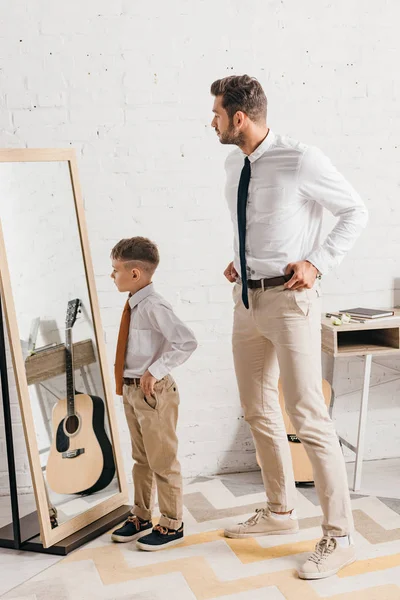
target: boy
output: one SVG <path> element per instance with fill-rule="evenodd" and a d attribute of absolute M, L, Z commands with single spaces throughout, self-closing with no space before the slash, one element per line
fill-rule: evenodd
<path fill-rule="evenodd" d="M 115 366 L 116 391 L 118 395 L 123 395 L 124 408 L 132 443 L 134 495 L 134 504 L 131 515 L 123 526 L 113 532 L 112 540 L 116 542 L 127 542 L 135 540 L 138 548 L 147 551 L 155 551 L 179 543 L 184 535 L 182 516 L 182 482 L 180 465 L 177 459 L 178 440 L 176 434 L 179 399 L 178 387 L 170 374 L 171 370 L 186 361 L 196 348 L 197 343 L 193 333 L 173 312 L 172 308 L 153 288 L 152 277 L 159 263 L 159 253 L 156 245 L 146 238 L 136 237 L 119 241 L 111 252 L 113 271 L 111 276 L 118 290 L 129 294 L 122 317 L 118 339 Z M 151 518 L 156 484 L 161 517 L 158 525 L 153 528 Z"/>

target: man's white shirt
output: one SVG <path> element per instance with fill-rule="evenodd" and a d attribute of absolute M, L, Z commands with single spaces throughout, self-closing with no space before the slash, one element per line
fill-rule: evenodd
<path fill-rule="evenodd" d="M 250 156 L 251 170 L 247 207 L 246 256 L 248 279 L 270 278 L 284 274 L 288 263 L 307 259 L 323 274 L 339 264 L 342 259 L 352 246 L 367 222 L 368 212 L 359 195 L 319 149 L 276 134 L 270 130 L 266 138 Z M 234 228 L 234 266 L 239 274 L 240 268 L 237 214 L 237 195 L 240 176 L 246 155 L 237 147 L 226 159 L 226 196 Z M 326 239 L 321 243 L 322 214 L 324 207 L 339 219 Z"/>

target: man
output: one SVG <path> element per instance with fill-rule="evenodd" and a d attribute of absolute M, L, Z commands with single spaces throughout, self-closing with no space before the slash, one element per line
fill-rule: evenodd
<path fill-rule="evenodd" d="M 310 557 L 299 570 L 299 577 L 307 579 L 318 579 L 330 576 L 355 560 L 355 550 L 351 536 L 353 524 L 345 465 L 336 433 L 325 404 L 322 389 L 320 326 L 321 316 L 319 278 L 339 263 L 357 238 L 367 221 L 367 211 L 361 199 L 351 186 L 318 149 L 274 133 L 266 126 L 267 99 L 257 79 L 244 75 L 225 78 L 212 83 L 211 92 L 215 98 L 212 123 L 221 143 L 238 146 L 226 159 L 226 195 L 234 227 L 234 258 L 225 271 L 226 279 L 236 284 L 233 291 L 234 300 L 233 355 L 242 408 L 253 435 L 268 499 L 267 507 L 259 510 L 247 521 L 224 531 L 227 537 L 243 538 L 261 535 L 293 533 L 299 529 L 295 512 L 296 492 L 289 448 L 278 397 L 278 380 L 280 376 L 286 404 L 286 409 L 312 464 L 315 484 L 323 513 L 323 536 Z M 320 237 L 324 207 L 338 218 L 336 225 L 322 244 Z"/>

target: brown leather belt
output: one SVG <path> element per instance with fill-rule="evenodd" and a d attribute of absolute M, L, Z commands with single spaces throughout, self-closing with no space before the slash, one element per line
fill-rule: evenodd
<path fill-rule="evenodd" d="M 276 287 L 284 284 L 291 279 L 293 273 L 286 275 L 267 279 L 267 278 L 259 280 L 248 280 L 248 289 L 258 289 L 260 288 L 264 290 L 265 288 Z"/>
<path fill-rule="evenodd" d="M 126 385 L 135 385 L 139 386 L 140 384 L 140 378 L 128 378 L 124 377 L 123 379 L 123 383 Z"/>
<path fill-rule="evenodd" d="M 126 385 L 133 385 L 140 386 L 141 378 L 131 378 L 123 377 L 123 383 Z M 167 379 L 168 377 L 169 376 L 165 376 L 165 377 L 158 381 L 163 381 Z"/>

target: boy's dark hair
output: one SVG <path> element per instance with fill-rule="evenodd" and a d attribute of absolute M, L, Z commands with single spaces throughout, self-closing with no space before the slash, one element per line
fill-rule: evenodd
<path fill-rule="evenodd" d="M 236 112 L 239 111 L 246 113 L 249 118 L 256 123 L 265 122 L 267 114 L 267 99 L 262 87 L 256 78 L 245 75 L 239 76 L 230 76 L 214 81 L 211 86 L 211 94 L 214 96 L 222 96 L 222 105 L 228 114 L 231 122 Z"/>
<path fill-rule="evenodd" d="M 111 259 L 118 260 L 125 262 L 140 262 L 142 267 L 146 270 L 151 272 L 155 271 L 160 261 L 158 249 L 155 243 L 147 238 L 139 236 L 120 240 L 113 248 L 111 252 Z"/>

